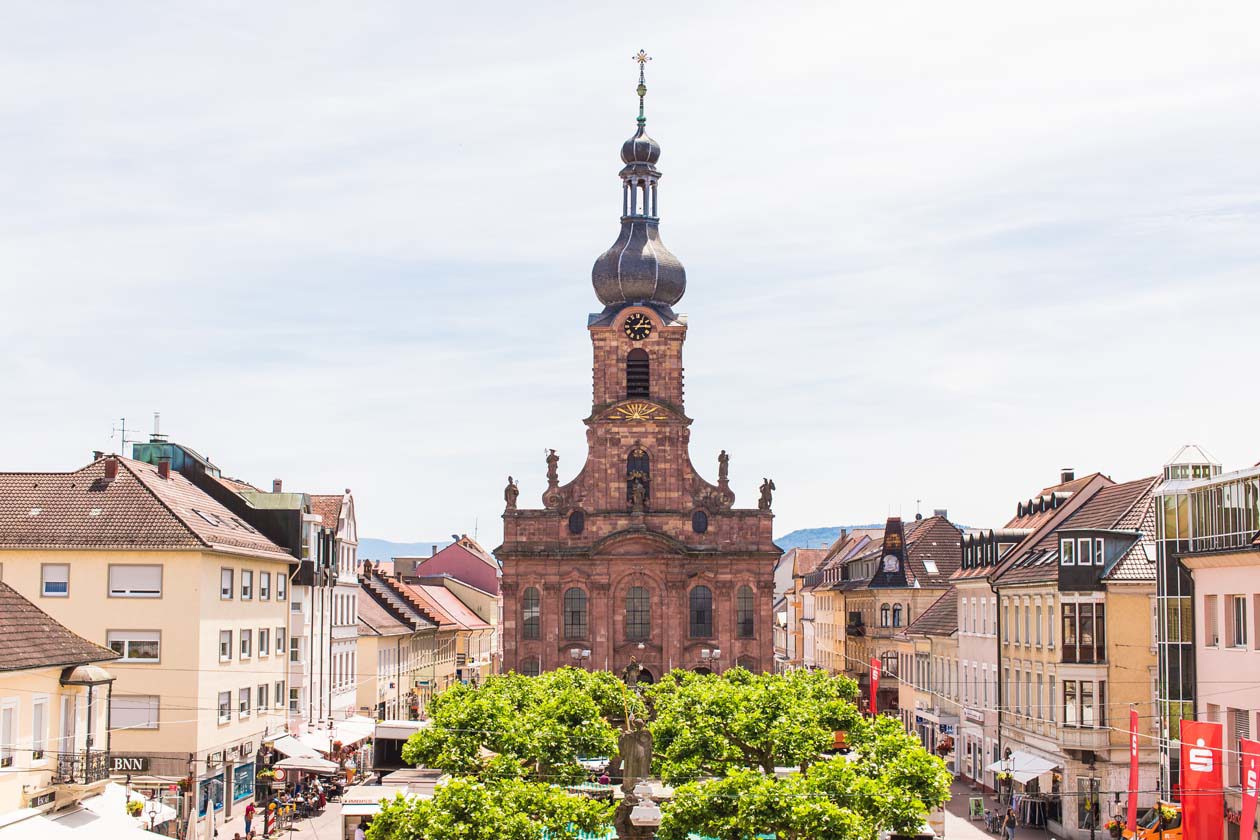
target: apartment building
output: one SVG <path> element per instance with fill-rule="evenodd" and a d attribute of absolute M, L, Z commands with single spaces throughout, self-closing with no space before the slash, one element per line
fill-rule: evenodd
<path fill-rule="evenodd" d="M 844 592 L 842 586 L 844 564 L 852 557 L 868 548 L 874 540 L 882 539 L 883 529 L 864 529 L 844 530 L 830 547 L 820 565 L 805 577 L 805 588 L 813 591 L 814 617 L 814 654 L 818 666 L 833 674 L 845 672 L 845 636 L 847 617 Z"/>
<path fill-rule="evenodd" d="M 357 706 L 360 713 L 382 720 L 416 719 L 421 713 L 418 689 L 432 667 L 437 645 L 438 625 L 427 616 L 404 599 L 396 597 L 388 587 L 359 586 L 358 591 L 358 651 L 356 683 Z"/>
<path fill-rule="evenodd" d="M 989 766 L 1011 777 L 1028 823 L 1045 826 L 1057 836 L 1082 838 L 1099 829 L 1102 813 L 1092 813 L 1088 805 L 1095 793 L 1108 800 L 1127 791 L 1129 766 L 1127 717 L 1130 706 L 1138 709 L 1144 723 L 1140 760 L 1142 805 L 1153 803 L 1158 761 L 1153 721 L 1156 667 L 1154 632 L 1155 560 L 1153 494 L 1156 478 L 1146 478 L 1119 484 L 1097 473 L 1083 478 L 1072 493 L 1053 505 L 1051 515 L 1018 544 L 989 576 L 998 593 L 999 673 L 998 692 L 1000 761 Z M 1109 615 L 1128 619 L 1108 621 Z"/>
<path fill-rule="evenodd" d="M 119 658 L 119 654 L 75 634 L 8 585 L 0 582 L 0 635 L 6 647 L 6 655 L 0 658 L 0 816 L 24 809 L 41 814 L 65 809 L 101 792 L 110 778 L 110 734 L 107 728 L 107 712 L 113 676 L 104 666 Z"/>
<path fill-rule="evenodd" d="M 72 632 L 120 654 L 109 666 L 114 679 L 108 705 L 113 756 L 129 758 L 128 768 L 155 786 L 190 778 L 197 784 L 198 801 L 209 815 L 240 806 L 253 795 L 255 754 L 264 740 L 284 731 L 285 718 L 289 554 L 163 461 L 156 465 L 109 455 L 69 473 L 0 473 L 0 557 L 5 581 Z"/>
<path fill-rule="evenodd" d="M 928 751 L 943 758 L 955 773 L 961 772 L 957 766 L 956 739 L 962 705 L 967 699 L 969 689 L 959 661 L 958 618 L 959 599 L 956 589 L 951 587 L 912 621 L 904 630 L 893 637 L 899 665 L 896 670 L 901 717 L 908 731 L 915 733 Z"/>
<path fill-rule="evenodd" d="M 843 591 L 847 615 L 844 648 L 845 669 L 857 679 L 865 697 L 869 692 L 869 661 L 877 658 L 887 679 L 881 679 L 877 701 L 880 712 L 899 709 L 899 650 L 894 638 L 950 588 L 949 578 L 959 567 L 961 560 L 961 531 L 947 519 L 946 511 L 937 511 L 935 515 L 903 525 L 899 517 L 889 517 L 882 539 L 851 556 L 844 564 L 841 581 L 831 585 L 834 590 Z"/>

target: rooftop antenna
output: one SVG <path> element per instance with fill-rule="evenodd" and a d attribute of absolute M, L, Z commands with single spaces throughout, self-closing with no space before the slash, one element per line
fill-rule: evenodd
<path fill-rule="evenodd" d="M 474 542 L 478 541 L 479 531 L 479 517 L 475 517 L 474 524 Z"/>
<path fill-rule="evenodd" d="M 127 437 L 126 417 L 119 418 L 119 424 L 112 427 L 111 434 L 111 441 L 116 435 L 120 438 L 121 447 L 120 454 L 124 457 L 128 457 L 126 446 L 130 443 L 136 442 L 136 440 Z"/>

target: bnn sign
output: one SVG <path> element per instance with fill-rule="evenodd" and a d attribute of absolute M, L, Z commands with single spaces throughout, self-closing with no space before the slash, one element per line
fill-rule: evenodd
<path fill-rule="evenodd" d="M 110 761 L 110 773 L 140 773 L 149 771 L 150 761 L 149 757 L 127 756 L 111 756 Z"/>

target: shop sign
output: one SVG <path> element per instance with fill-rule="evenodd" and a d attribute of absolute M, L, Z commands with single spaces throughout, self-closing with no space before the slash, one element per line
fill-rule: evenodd
<path fill-rule="evenodd" d="M 968 708 L 964 708 L 963 712 L 965 719 L 971 722 L 982 724 L 983 722 L 983 713 L 979 710 Z"/>
<path fill-rule="evenodd" d="M 55 791 L 30 798 L 29 807 L 34 808 L 53 803 L 56 795 Z"/>
<path fill-rule="evenodd" d="M 111 773 L 147 773 L 150 768 L 150 758 L 145 756 L 112 755 L 110 759 L 109 769 Z"/>
<path fill-rule="evenodd" d="M 233 769 L 233 801 L 237 802 L 253 795 L 255 787 L 255 767 L 253 761 L 245 764 L 236 765 Z"/>

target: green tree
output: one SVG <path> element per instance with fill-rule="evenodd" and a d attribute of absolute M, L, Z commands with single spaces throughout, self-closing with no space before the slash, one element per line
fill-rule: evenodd
<path fill-rule="evenodd" d="M 915 737 L 906 733 L 894 718 L 879 717 L 855 722 L 848 731 L 853 753 L 813 762 L 804 773 L 792 773 L 781 779 L 757 770 L 735 769 L 720 778 L 690 782 L 677 788 L 673 800 L 664 804 L 659 840 L 686 840 L 692 833 L 723 840 L 747 840 L 763 833 L 773 833 L 780 840 L 876 840 L 880 831 L 917 832 L 928 813 L 948 800 L 951 777 L 942 760 L 927 753 Z"/>
<path fill-rule="evenodd" d="M 454 775 L 485 779 L 502 778 L 526 778 L 563 784 L 581 781 L 586 777 L 578 758 L 611 756 L 617 748 L 617 725 L 627 712 L 643 714 L 643 701 L 610 673 L 567 668 L 530 678 L 515 674 L 491 676 L 479 688 L 457 685 L 435 698 L 430 705 L 430 725 L 410 738 L 402 751 L 404 762 L 443 770 Z"/>
<path fill-rule="evenodd" d="M 820 671 L 797 670 L 784 674 L 754 674 L 737 667 L 720 675 L 702 675 L 676 669 L 646 691 L 656 716 L 651 725 L 658 774 L 673 785 L 708 776 L 720 776 L 740 767 L 772 774 L 780 766 L 807 768 L 833 743 L 834 731 L 853 729 L 860 717 L 853 703 L 857 693 L 857 683 L 845 676 L 830 676 Z"/>
<path fill-rule="evenodd" d="M 561 788 L 541 783 L 510 779 L 497 779 L 484 782 L 467 779 L 455 779 L 437 789 L 431 800 L 399 796 L 385 804 L 366 833 L 369 840 L 541 840 L 545 838 L 577 838 L 579 831 L 598 832 L 611 824 L 613 806 L 584 797 L 569 795 Z"/>

